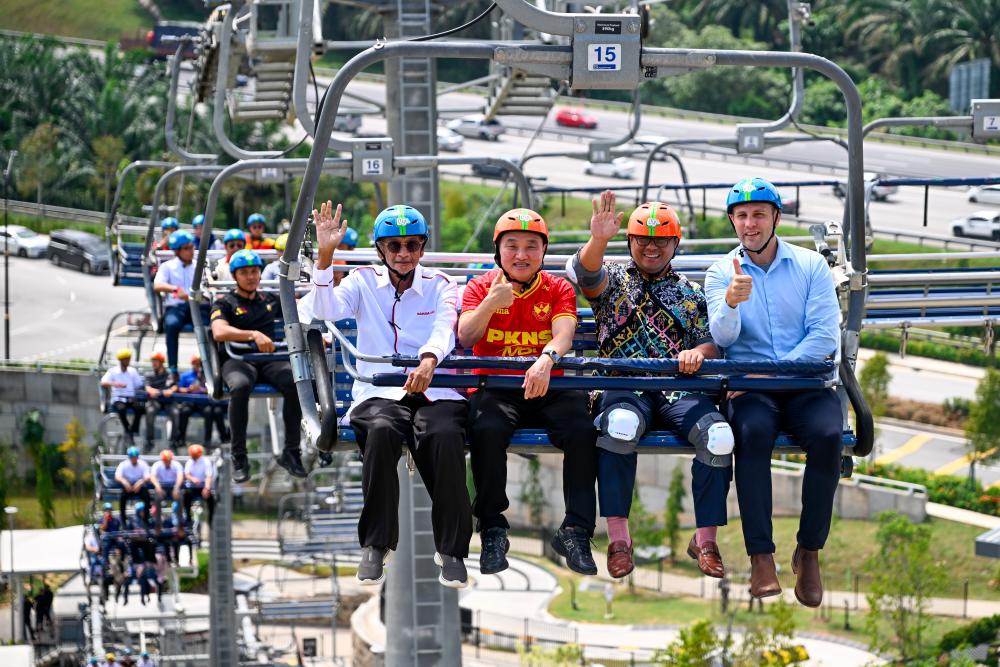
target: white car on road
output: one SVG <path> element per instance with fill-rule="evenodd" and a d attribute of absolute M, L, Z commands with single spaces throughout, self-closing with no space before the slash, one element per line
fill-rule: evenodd
<path fill-rule="evenodd" d="M 1000 205 L 1000 184 L 993 184 L 969 188 L 971 189 L 968 192 L 968 201 L 975 203 L 981 203 L 996 204 Z"/>
<path fill-rule="evenodd" d="M 476 138 L 489 141 L 498 141 L 500 135 L 505 132 L 505 128 L 501 122 L 495 118 L 488 120 L 481 114 L 477 114 L 455 119 L 447 123 L 447 128 L 469 138 Z"/>
<path fill-rule="evenodd" d="M 593 163 L 595 162 L 586 162 L 584 169 L 584 173 L 589 175 L 610 177 L 622 179 L 630 179 L 634 177 L 635 171 L 635 164 L 633 160 L 625 157 L 617 157 L 609 162 Z"/>
<path fill-rule="evenodd" d="M 10 225 L 5 230 L 0 226 L 0 253 L 3 253 L 3 247 L 6 242 L 8 253 L 22 257 L 39 258 L 45 255 L 49 240 L 47 236 L 39 234 L 28 228 L 18 225 Z"/>
<path fill-rule="evenodd" d="M 983 210 L 952 221 L 952 230 L 955 237 L 976 237 L 989 239 L 995 241 L 1000 241 L 1000 212 Z"/>
<path fill-rule="evenodd" d="M 445 127 L 437 127 L 437 143 L 439 151 L 459 152 L 462 149 L 464 142 L 463 136 L 452 130 Z"/>

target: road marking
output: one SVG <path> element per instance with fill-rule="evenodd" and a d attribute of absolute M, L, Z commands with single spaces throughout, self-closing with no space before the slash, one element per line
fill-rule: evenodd
<path fill-rule="evenodd" d="M 939 468 L 934 471 L 934 475 L 948 475 L 953 474 L 962 468 L 968 466 L 972 458 L 968 454 Z M 984 458 L 996 453 L 998 447 L 993 447 L 981 453 L 980 458 Z"/>
<path fill-rule="evenodd" d="M 915 453 L 934 437 L 932 434 L 924 433 L 920 433 L 912 437 L 899 447 L 892 450 L 884 454 L 876 459 L 875 463 L 884 465 L 896 462 L 900 459 Z"/>
<path fill-rule="evenodd" d="M 902 426 L 881 422 L 877 425 L 878 430 L 885 431 L 891 431 L 911 435 L 923 432 L 912 426 Z M 934 433 L 933 438 L 937 440 L 944 440 L 960 444 L 966 443 L 966 438 L 940 433 Z"/>
<path fill-rule="evenodd" d="M 54 319 L 58 319 L 65 313 L 65 309 L 58 309 L 51 314 L 51 318 Z"/>

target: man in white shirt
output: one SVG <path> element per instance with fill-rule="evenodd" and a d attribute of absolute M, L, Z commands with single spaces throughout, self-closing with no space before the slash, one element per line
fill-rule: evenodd
<path fill-rule="evenodd" d="M 471 509 L 465 482 L 464 444 L 467 409 L 464 399 L 453 389 L 430 388 L 436 365 L 454 349 L 457 287 L 448 275 L 419 265 L 427 239 L 427 224 L 418 210 L 408 206 L 393 206 L 382 211 L 375 220 L 373 238 L 384 265 L 357 267 L 337 285 L 333 285 L 333 254 L 348 231 L 339 204 L 334 215 L 329 201 L 314 212 L 319 250 L 310 296 L 316 317 L 333 321 L 349 317 L 357 320 L 359 351 L 376 355 L 400 355 L 420 358 L 416 368 L 406 369 L 379 363 L 358 361 L 359 374 L 405 373 L 407 378 L 403 387 L 379 387 L 355 380 L 349 418 L 363 456 L 363 490 L 365 502 L 359 522 L 359 539 L 363 550 L 357 576 L 363 585 L 375 585 L 383 579 L 383 565 L 389 550 L 395 548 L 398 540 L 398 489 L 397 466 L 404 445 L 408 446 L 432 500 L 432 521 L 437 560 L 442 569 L 439 582 L 458 589 L 468 584 L 464 563 L 471 536 Z"/>
<path fill-rule="evenodd" d="M 150 468 L 148 464 L 139 458 L 140 454 L 138 447 L 132 446 L 127 449 L 127 458 L 118 465 L 115 472 L 115 479 L 122 487 L 119 505 L 120 519 L 123 527 L 126 523 L 126 507 L 129 499 L 138 498 L 148 507 L 150 503 L 148 491 L 145 486 L 150 477 Z"/>
<path fill-rule="evenodd" d="M 134 367 L 130 367 L 131 353 L 127 348 L 121 348 L 116 354 L 117 366 L 109 368 L 101 379 L 101 386 L 111 390 L 111 410 L 118 415 L 123 427 L 125 442 L 129 445 L 133 444 L 134 436 L 138 433 L 139 425 L 143 412 L 137 392 L 144 390 L 144 380 Z M 128 419 L 128 409 L 133 409 L 133 419 L 130 426 Z"/>
<path fill-rule="evenodd" d="M 182 485 L 184 480 L 184 471 L 181 464 L 173 459 L 173 452 L 169 449 L 163 449 L 160 454 L 160 460 L 152 466 L 150 477 L 153 485 L 157 504 L 159 508 L 157 515 L 157 525 L 161 525 L 162 517 L 162 501 L 166 499 L 168 495 L 174 500 L 180 501 Z"/>
<path fill-rule="evenodd" d="M 204 451 L 201 445 L 194 444 L 188 447 L 189 459 L 184 466 L 184 474 L 185 486 L 183 496 L 184 517 L 191 518 L 191 507 L 195 499 L 200 496 L 207 507 L 209 523 L 211 523 L 214 513 L 214 497 L 212 493 L 212 488 L 214 477 L 214 467 L 210 459 L 203 456 Z"/>
<path fill-rule="evenodd" d="M 178 376 L 178 342 L 181 331 L 185 325 L 193 324 L 189 304 L 189 294 L 192 289 L 195 267 L 193 260 L 195 249 L 195 238 L 190 232 L 182 230 L 171 234 L 168 241 L 170 249 L 174 251 L 175 257 L 161 264 L 158 268 L 154 284 L 154 291 L 165 294 L 163 321 L 166 341 L 168 368 L 176 380 Z M 204 304 L 203 320 L 208 321 L 208 305 Z"/>

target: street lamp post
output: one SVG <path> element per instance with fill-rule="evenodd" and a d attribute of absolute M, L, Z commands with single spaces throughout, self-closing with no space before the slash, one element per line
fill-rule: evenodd
<path fill-rule="evenodd" d="M 5 360 L 10 360 L 11 356 L 10 343 L 10 315 L 9 282 L 9 237 L 8 220 L 9 198 L 9 181 L 14 161 L 18 154 L 17 150 L 10 152 L 6 168 L 3 174 L 4 188 L 4 322 Z"/>
<path fill-rule="evenodd" d="M 4 511 L 8 516 L 9 521 L 10 543 L 10 576 L 9 581 L 11 597 L 11 641 L 13 644 L 15 637 L 15 615 L 17 612 L 15 598 L 15 593 L 20 591 L 15 591 L 14 572 L 14 515 L 18 512 L 18 508 L 14 506 L 5 506 Z"/>

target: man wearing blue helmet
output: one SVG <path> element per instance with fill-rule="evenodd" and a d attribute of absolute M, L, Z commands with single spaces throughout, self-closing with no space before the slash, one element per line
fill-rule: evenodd
<path fill-rule="evenodd" d="M 161 238 L 154 248 L 157 250 L 169 250 L 169 237 L 171 234 L 179 229 L 179 221 L 174 217 L 167 217 L 162 220 L 160 225 L 161 231 Z"/>
<path fill-rule="evenodd" d="M 400 355 L 420 358 L 415 369 L 358 361 L 359 373 L 370 376 L 376 373 L 406 373 L 403 387 L 381 387 L 355 380 L 349 418 L 363 456 L 363 484 L 364 504 L 358 526 L 362 557 L 357 576 L 364 586 L 382 582 L 385 558 L 398 542 L 398 489 L 397 464 L 404 446 L 408 446 L 431 498 L 435 560 L 442 569 L 438 580 L 445 586 L 462 589 L 468 582 L 463 559 L 467 556 L 472 527 L 470 502 L 466 488 L 464 447 L 467 410 L 465 401 L 455 390 L 430 387 L 435 368 L 455 347 L 457 287 L 448 275 L 420 265 L 428 235 L 427 224 L 420 212 L 410 206 L 393 206 L 382 211 L 375 220 L 373 238 L 383 265 L 354 268 L 336 287 L 333 283 L 334 253 L 348 232 L 338 204 L 335 215 L 328 201 L 314 214 L 319 252 L 313 276 L 314 287 L 307 297 L 317 318 L 334 321 L 348 317 L 356 319 L 358 330 L 364 332 L 357 344 L 362 353 L 374 355 Z"/>
<path fill-rule="evenodd" d="M 169 236 L 170 249 L 174 251 L 175 257 L 159 265 L 154 283 L 154 290 L 165 295 L 163 322 L 166 340 L 168 368 L 176 381 L 178 374 L 178 342 L 180 333 L 184 326 L 192 323 L 190 308 L 188 303 L 195 270 L 194 257 L 194 236 L 188 231 L 176 231 Z M 204 314 L 207 318 L 207 309 Z"/>
<path fill-rule="evenodd" d="M 150 468 L 146 461 L 140 459 L 139 447 L 132 446 L 128 448 L 125 459 L 117 467 L 115 473 L 115 479 L 122 487 L 119 503 L 119 512 L 122 525 L 126 522 L 126 509 L 127 503 L 130 499 L 137 498 L 148 506 L 150 499 L 146 486 L 150 477 Z"/>
<path fill-rule="evenodd" d="M 195 249 L 199 249 L 202 240 L 204 228 L 204 214 L 197 214 L 192 221 L 192 227 L 194 239 L 194 245 Z M 208 248 L 213 250 L 222 249 L 222 244 L 214 235 L 209 235 L 207 240 L 208 244 Z"/>
<path fill-rule="evenodd" d="M 728 360 L 758 360 L 817 361 L 837 358 L 840 347 L 840 309 L 830 270 L 824 258 L 814 251 L 786 243 L 774 235 L 783 211 L 780 195 L 772 184 L 758 177 L 739 181 L 727 194 L 727 212 L 741 245 L 708 269 L 705 282 L 711 333 Z M 761 598 L 781 593 L 773 557 L 770 456 L 779 428 L 790 433 L 807 455 L 802 490 L 802 513 L 791 567 L 796 574 L 795 596 L 805 606 L 819 607 L 823 594 L 818 555 L 829 534 L 835 492 L 839 481 L 841 453 L 842 417 L 840 402 L 832 388 L 791 393 L 767 392 L 731 392 L 727 417 L 735 436 L 735 479 L 746 548 L 751 560 L 751 595 Z"/>
<path fill-rule="evenodd" d="M 265 217 L 259 213 L 252 213 L 247 220 L 247 226 L 249 234 L 247 241 L 249 249 L 257 250 L 262 249 L 270 249 L 274 247 L 274 240 L 264 236 L 266 221 Z"/>
<path fill-rule="evenodd" d="M 212 272 L 212 279 L 220 281 L 228 281 L 232 280 L 232 276 L 229 266 L 229 261 L 236 252 L 246 247 L 246 236 L 243 231 L 237 228 L 232 228 L 227 230 L 223 238 L 224 249 L 226 254 L 216 262 Z"/>
<path fill-rule="evenodd" d="M 244 249 L 236 252 L 230 260 L 230 269 L 237 284 L 235 288 L 215 302 L 210 317 L 213 337 L 219 344 L 219 356 L 222 377 L 230 390 L 229 415 L 233 463 L 233 480 L 238 483 L 248 481 L 250 473 L 246 444 L 246 433 L 250 395 L 256 382 L 267 383 L 275 387 L 284 397 L 282 410 L 285 432 L 283 453 L 275 460 L 293 476 L 303 478 L 307 475 L 300 458 L 300 432 L 301 410 L 289 361 L 251 362 L 230 358 L 222 344 L 226 341 L 253 342 L 260 352 L 274 352 L 275 321 L 283 318 L 280 300 L 275 294 L 258 290 L 264 263 L 253 250 Z"/>

